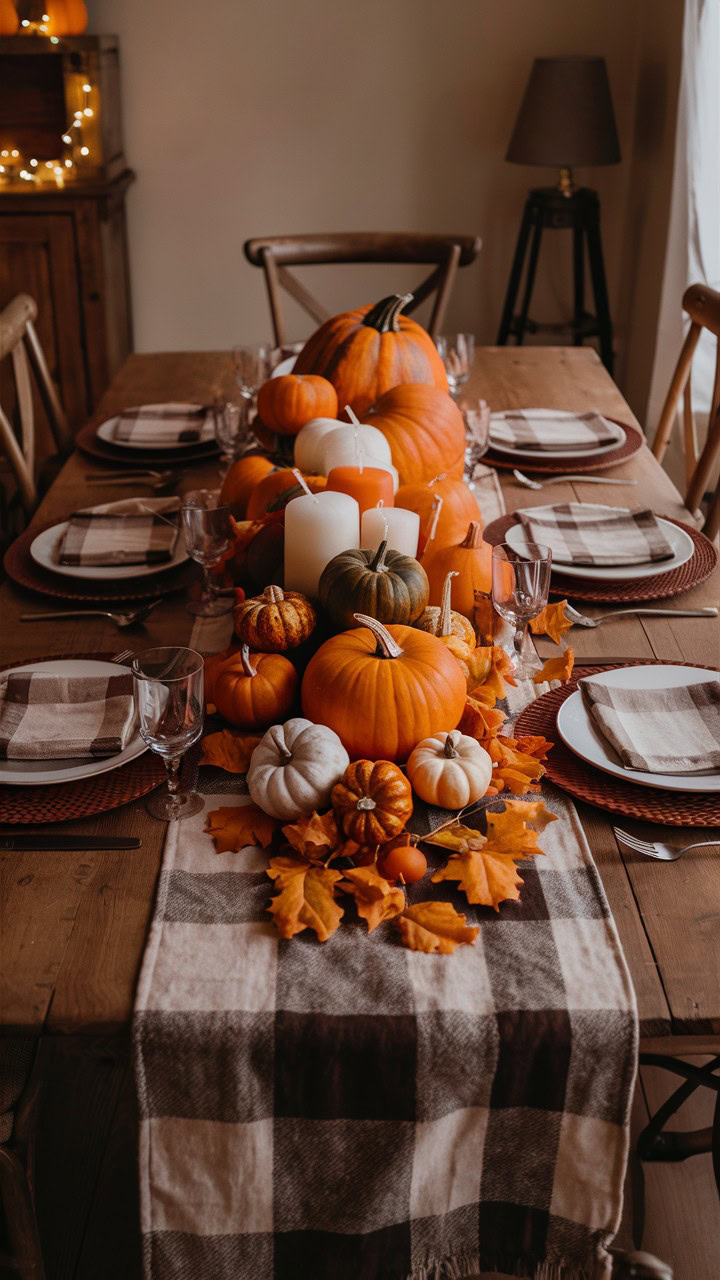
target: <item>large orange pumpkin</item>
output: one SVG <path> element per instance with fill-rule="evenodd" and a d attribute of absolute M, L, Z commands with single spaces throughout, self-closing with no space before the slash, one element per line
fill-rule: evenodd
<path fill-rule="evenodd" d="M 376 620 L 358 613 L 355 619 L 364 625 L 328 639 L 309 662 L 302 683 L 303 715 L 335 730 L 352 759 L 384 759 L 397 762 L 405 761 L 417 743 L 431 734 L 456 727 L 462 715 L 466 698 L 466 682 L 459 664 L 438 638 L 413 628 L 399 625 L 385 627 Z"/>
<path fill-rule="evenodd" d="M 232 725 L 245 729 L 265 729 L 271 724 L 285 722 L 295 699 L 298 679 L 296 670 L 290 662 L 280 654 L 250 653 L 248 645 L 243 644 L 239 653 L 227 658 L 212 675 L 212 688 L 218 713 Z"/>
<path fill-rule="evenodd" d="M 235 461 L 230 467 L 223 481 L 220 496 L 220 502 L 231 506 L 234 517 L 239 520 L 244 519 L 248 500 L 253 489 L 264 477 L 274 470 L 274 465 L 269 459 L 260 455 L 249 454 Z"/>
<path fill-rule="evenodd" d="M 474 608 L 474 590 L 490 592 L 492 588 L 492 547 L 482 540 L 482 524 L 472 520 L 464 537 L 459 543 L 438 548 L 425 554 L 423 562 L 430 584 L 429 604 L 441 606 L 443 589 L 448 572 L 456 571 L 457 575 L 453 587 L 453 603 L 456 610 L 472 621 Z"/>
<path fill-rule="evenodd" d="M 266 427 L 282 435 L 296 435 L 307 422 L 317 417 L 336 418 L 338 411 L 337 395 L 334 386 L 326 378 L 315 375 L 289 374 L 269 379 L 259 389 L 257 405 L 259 418 Z"/>
<path fill-rule="evenodd" d="M 253 521 L 266 513 L 280 510 L 294 497 L 301 495 L 304 491 L 291 469 L 282 468 L 269 473 L 253 488 L 247 503 L 246 518 Z M 321 476 L 303 476 L 312 492 L 318 492 L 326 487 L 327 479 Z"/>
<path fill-rule="evenodd" d="M 0 0 L 0 36 L 5 35 L 14 35 L 18 29 L 19 23 L 19 16 L 12 0 Z"/>
<path fill-rule="evenodd" d="M 87 9 L 84 0 L 46 0 L 42 12 L 48 15 L 47 34 L 53 36 L 63 36 L 80 35 L 86 30 L 88 19 Z"/>
<path fill-rule="evenodd" d="M 430 550 L 459 541 L 466 531 L 470 521 L 481 522 L 480 509 L 473 493 L 465 482 L 443 475 L 438 475 L 433 479 L 425 483 L 401 485 L 395 496 L 395 505 L 416 512 L 420 518 L 420 530 L 418 548 L 418 557 Z M 436 504 L 441 499 L 439 511 Z"/>
<path fill-rule="evenodd" d="M 385 393 L 364 416 L 364 422 L 381 430 L 390 444 L 393 462 L 399 473 L 401 486 L 418 482 L 425 482 L 442 473 L 458 479 L 462 479 L 466 438 L 462 414 L 450 396 L 438 387 L 416 382 L 397 385 Z"/>
<path fill-rule="evenodd" d="M 417 322 L 399 313 L 411 296 L 394 295 L 383 299 L 373 307 L 363 307 L 332 317 L 313 334 L 297 357 L 293 372 L 318 374 L 333 382 L 341 412 L 347 404 L 360 416 L 387 391 L 401 383 L 427 383 L 447 391 L 447 380 L 443 364 L 429 335 Z"/>

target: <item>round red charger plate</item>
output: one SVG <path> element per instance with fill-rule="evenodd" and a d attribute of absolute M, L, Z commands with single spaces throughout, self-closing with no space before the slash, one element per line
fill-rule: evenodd
<path fill-rule="evenodd" d="M 82 428 L 75 437 L 74 443 L 84 454 L 110 464 L 136 469 L 141 465 L 169 467 L 176 466 L 187 466 L 214 458 L 219 453 L 215 441 L 186 448 L 149 450 L 145 449 L 123 449 L 106 442 L 97 436 L 97 424 L 91 423 Z"/>
<path fill-rule="evenodd" d="M 612 666 L 585 666 L 576 668 L 571 678 L 567 683 L 540 696 L 523 711 L 515 723 L 514 736 L 540 735 L 555 743 L 545 762 L 547 779 L 577 799 L 616 814 L 671 826 L 706 827 L 720 826 L 720 795 L 681 794 L 633 784 L 596 769 L 578 757 L 559 739 L 556 726 L 557 713 L 564 702 L 576 689 L 580 677 L 609 671 L 620 667 L 679 664 L 637 660 Z"/>
<path fill-rule="evenodd" d="M 491 445 L 481 461 L 497 468 L 527 470 L 544 474 L 573 474 L 603 470 L 627 460 L 639 450 L 645 441 L 643 433 L 633 425 L 615 419 L 607 418 L 623 428 L 626 434 L 626 440 L 615 449 L 611 450 L 599 457 L 583 461 L 582 456 L 571 459 L 552 459 L 551 455 L 545 454 L 546 461 L 537 461 L 538 455 L 522 454 L 518 451 L 512 458 L 495 453 Z"/>
<path fill-rule="evenodd" d="M 553 567 L 550 590 L 552 594 L 583 600 L 603 602 L 645 601 L 670 597 L 690 589 L 707 579 L 717 565 L 719 554 L 717 548 L 702 532 L 678 520 L 662 516 L 684 530 L 694 542 L 694 553 L 687 562 L 668 572 L 641 579 L 613 583 L 572 577 L 563 577 L 562 572 Z M 504 541 L 507 531 L 518 522 L 515 513 L 493 520 L 483 531 L 483 539 L 493 547 Z"/>

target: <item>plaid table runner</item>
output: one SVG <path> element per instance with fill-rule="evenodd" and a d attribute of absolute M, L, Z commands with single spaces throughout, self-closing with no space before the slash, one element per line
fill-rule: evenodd
<path fill-rule="evenodd" d="M 414 886 L 410 897 L 444 896 L 481 927 L 475 944 L 446 957 L 406 952 L 390 927 L 366 937 L 365 925 L 346 925 L 323 946 L 305 934 L 285 943 L 269 924 L 266 856 L 257 848 L 216 856 L 200 815 L 170 828 L 153 920 L 138 989 L 134 1027 L 135 1064 L 140 1113 L 141 1212 L 146 1276 L 154 1280 L 207 1275 L 216 1280 L 326 1280 L 454 1280 L 488 1270 L 552 1280 L 587 1280 L 608 1274 L 607 1245 L 619 1222 L 637 1038 L 634 997 L 613 922 L 575 810 L 556 792 L 547 801 L 560 818 L 542 834 L 547 856 L 522 865 L 522 900 L 499 909 L 472 908 L 450 884 Z M 200 785 L 207 809 L 248 800 L 243 780 L 205 768 Z M 538 691 L 528 685 L 520 691 L 515 711 Z"/>
<path fill-rule="evenodd" d="M 568 449 L 588 449 L 622 440 L 621 428 L 594 412 L 575 415 L 560 413 L 550 410 L 534 409 L 523 411 L 511 411 L 491 414 L 490 436 L 492 442 L 520 450 L 560 451 Z"/>
<path fill-rule="evenodd" d="M 673 556 L 674 550 L 653 512 L 649 509 L 633 510 L 596 504 L 565 503 L 517 511 L 518 516 L 530 540 L 543 544 L 552 550 L 554 562 L 594 566 L 629 565 L 665 560 Z"/>
<path fill-rule="evenodd" d="M 672 774 L 688 774 L 720 768 L 720 679 L 662 689 L 612 687 L 594 677 L 586 677 L 578 683 L 583 699 L 600 731 L 617 752 L 626 767 L 653 773 Z"/>
<path fill-rule="evenodd" d="M 135 727 L 132 675 L 128 672 L 114 676 L 78 677 L 39 672 L 17 672 L 0 678 L 0 759 L 42 760 L 108 756 L 117 754 L 127 746 Z"/>
<path fill-rule="evenodd" d="M 58 552 L 58 563 L 68 565 L 105 566 L 166 563 L 173 557 L 179 533 L 178 516 L 180 504 L 178 497 L 167 499 L 130 499 L 82 510 L 71 516 L 62 538 Z"/>
<path fill-rule="evenodd" d="M 178 443 L 193 443 L 213 439 L 214 427 L 211 406 L 176 403 L 138 406 L 124 410 L 116 418 L 112 434 L 115 441 L 132 444 L 150 443 L 160 446 Z"/>

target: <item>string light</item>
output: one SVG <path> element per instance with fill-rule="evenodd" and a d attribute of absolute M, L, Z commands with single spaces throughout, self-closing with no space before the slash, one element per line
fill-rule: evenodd
<path fill-rule="evenodd" d="M 86 146 L 82 146 L 80 149 L 80 154 L 86 157 L 89 153 L 89 148 Z"/>
<path fill-rule="evenodd" d="M 4 148 L 0 154 L 3 160 L 19 161 L 23 167 L 19 168 L 14 164 L 0 164 L 0 174 L 5 182 L 11 182 L 19 176 L 23 181 L 37 184 L 45 172 L 49 178 L 50 172 L 58 186 L 64 186 L 66 171 L 74 169 L 77 156 L 85 158 L 90 155 L 90 147 L 85 143 L 82 131 L 86 121 L 93 119 L 96 113 L 91 103 L 93 87 L 89 81 L 83 80 L 74 91 L 82 93 L 82 106 L 72 112 L 72 117 L 61 136 L 64 146 L 71 149 L 71 154 L 40 162 L 35 158 L 24 161 L 18 148 Z M 49 14 L 43 13 L 39 22 L 28 19 L 22 19 L 21 26 L 23 33 L 48 35 L 46 24 L 50 22 Z M 50 42 L 56 45 L 60 43 L 58 36 L 50 36 Z"/>
<path fill-rule="evenodd" d="M 38 160 L 34 158 L 30 159 L 30 164 L 33 168 L 38 166 Z"/>

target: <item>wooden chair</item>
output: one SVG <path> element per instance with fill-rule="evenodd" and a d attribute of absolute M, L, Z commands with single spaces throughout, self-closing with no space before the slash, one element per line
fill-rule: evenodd
<path fill-rule="evenodd" d="M 347 263 L 434 264 L 434 269 L 413 293 L 413 301 L 405 310 L 413 311 L 435 292 L 435 299 L 428 328 L 432 338 L 436 337 L 441 327 L 457 268 L 472 264 L 480 250 L 481 242 L 478 237 L 411 233 L 340 233 L 256 238 L 245 242 L 244 252 L 251 265 L 264 269 L 276 344 L 280 348 L 287 342 L 280 291 L 283 287 L 310 315 L 318 325 L 331 315 L 287 268 L 291 266 Z"/>
<path fill-rule="evenodd" d="M 59 454 L 63 456 L 70 451 L 72 440 L 67 421 L 51 377 L 34 325 L 37 315 L 37 306 L 28 294 L 18 294 L 0 313 L 0 362 L 9 357 L 12 365 L 17 405 L 17 431 L 0 403 L 0 449 L 7 459 L 15 476 L 21 501 L 27 515 L 31 513 L 38 501 L 35 428 L 32 378 L 41 397 Z"/>
<path fill-rule="evenodd" d="M 691 397 L 691 369 L 693 356 L 703 329 L 709 330 L 720 340 L 720 293 L 703 284 L 694 284 L 687 289 L 682 300 L 683 309 L 690 316 L 691 324 L 676 366 L 652 446 L 653 455 L 662 462 L 671 437 L 681 395 L 683 399 L 683 448 L 687 489 L 685 504 L 694 516 L 703 498 L 714 466 L 720 456 L 720 341 L 716 342 L 717 351 L 713 392 L 708 422 L 707 440 L 699 457 Z M 720 485 L 716 485 L 704 526 L 706 535 L 714 539 L 720 529 Z"/>

